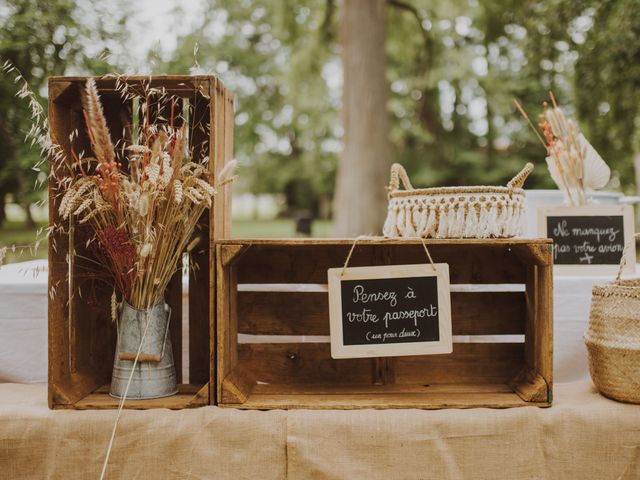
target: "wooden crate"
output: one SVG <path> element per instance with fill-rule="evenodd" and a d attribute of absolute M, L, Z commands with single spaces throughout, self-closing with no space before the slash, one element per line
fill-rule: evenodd
<path fill-rule="evenodd" d="M 222 240 L 217 247 L 217 315 L 212 334 L 217 336 L 217 348 L 212 356 L 212 397 L 220 406 L 249 409 L 330 408 L 344 409 L 361 408 L 442 408 L 551 406 L 552 395 L 552 261 L 550 240 L 427 240 L 434 261 L 449 263 L 452 288 L 452 324 L 454 344 L 453 354 L 441 355 L 333 360 L 330 355 L 327 280 L 327 268 L 342 266 L 353 240 Z M 419 240 L 362 240 L 354 252 L 349 266 L 425 263 L 425 253 Z"/>
<path fill-rule="evenodd" d="M 64 228 L 54 231 L 49 242 L 49 290 L 56 293 L 49 298 L 49 408 L 116 408 L 119 400 L 108 395 L 115 348 L 116 332 L 109 313 L 110 289 L 97 286 L 82 273 L 84 268 L 82 257 L 89 254 L 83 250 L 82 231 L 65 223 Z M 230 236 L 230 195 L 227 189 L 215 199 L 213 208 L 201 217 L 197 234 L 202 239 L 191 255 L 191 263 L 198 267 L 189 273 L 188 308 L 188 338 L 182 338 L 187 326 L 183 325 L 182 276 L 178 271 L 165 294 L 172 309 L 170 332 L 179 384 L 179 394 L 162 399 L 127 401 L 126 408 L 183 408 L 209 404 L 209 360 L 210 354 L 209 317 L 214 311 L 213 243 L 215 239 Z M 175 112 L 184 112 L 184 120 L 175 119 L 175 126 L 186 120 L 189 124 L 189 136 L 195 159 L 209 155 L 211 172 L 217 174 L 232 157 L 233 129 L 233 96 L 215 76 L 160 76 L 156 77 L 96 78 L 96 82 L 114 142 L 131 142 L 131 127 L 141 116 L 139 102 L 121 97 L 118 82 L 126 82 L 130 92 L 141 93 L 143 86 L 164 91 L 164 98 L 172 99 Z M 55 77 L 49 79 L 49 124 L 53 142 L 60 145 L 68 159 L 72 146 L 76 153 L 83 151 L 88 155 L 91 150 L 84 123 L 81 102 L 81 92 L 87 79 L 83 77 Z M 58 213 L 59 199 L 56 182 L 51 181 L 49 191 L 49 211 L 50 225 L 63 225 Z M 169 101 L 154 103 L 153 97 L 149 107 L 154 123 L 167 122 Z M 65 174 L 53 158 L 50 167 L 59 177 Z M 182 362 L 188 362 L 188 378 L 182 378 Z M 188 355 L 183 358 L 183 344 L 188 345 Z M 78 133 L 71 146 L 70 137 L 73 131 Z"/>

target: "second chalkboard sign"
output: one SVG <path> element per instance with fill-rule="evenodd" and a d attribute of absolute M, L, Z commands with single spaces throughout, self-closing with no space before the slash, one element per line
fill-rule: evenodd
<path fill-rule="evenodd" d="M 538 225 L 539 235 L 553 239 L 553 256 L 555 269 L 561 273 L 607 273 L 616 271 L 624 254 L 628 256 L 625 268 L 629 273 L 635 271 L 635 244 L 633 240 L 633 210 L 631 206 L 608 206 L 600 205 L 581 207 L 541 207 L 538 211 Z"/>
<path fill-rule="evenodd" d="M 369 357 L 452 353 L 449 271 L 447 264 L 420 264 L 373 267 L 336 268 L 328 270 L 331 343 L 331 353 L 333 358 Z"/>

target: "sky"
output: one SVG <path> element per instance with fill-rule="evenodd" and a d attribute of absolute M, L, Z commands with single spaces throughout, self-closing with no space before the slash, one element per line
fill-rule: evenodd
<path fill-rule="evenodd" d="M 132 46 L 131 55 L 137 60 L 146 60 L 147 51 L 160 49 L 164 53 L 172 51 L 176 46 L 178 37 L 187 33 L 197 25 L 204 8 L 204 2 L 200 0 L 135 0 L 136 12 L 130 22 L 130 30 L 132 37 Z M 175 12 L 177 8 L 181 9 L 180 13 Z"/>

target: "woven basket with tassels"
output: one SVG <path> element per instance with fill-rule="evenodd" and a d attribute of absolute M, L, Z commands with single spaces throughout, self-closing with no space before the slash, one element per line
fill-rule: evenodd
<path fill-rule="evenodd" d="M 528 163 L 505 187 L 493 186 L 451 187 L 413 189 L 405 170 L 400 164 L 392 165 L 388 197 L 389 201 L 387 217 L 382 231 L 386 237 L 461 238 L 507 238 L 520 235 L 524 228 L 524 195 L 523 184 L 533 169 L 532 163 Z M 399 189 L 402 182 L 404 190 Z"/>
<path fill-rule="evenodd" d="M 592 379 L 596 387 L 603 395 L 623 402 L 640 403 L 640 279 L 624 280 L 620 279 L 620 274 L 624 265 L 622 264 L 616 278 L 611 284 L 593 286 L 592 299 L 588 331 L 584 335 L 589 357 L 589 367 Z"/>

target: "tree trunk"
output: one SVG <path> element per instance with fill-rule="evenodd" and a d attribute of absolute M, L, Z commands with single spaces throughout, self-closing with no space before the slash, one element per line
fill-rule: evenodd
<path fill-rule="evenodd" d="M 636 152 L 635 152 L 633 159 L 634 159 L 635 181 L 636 185 L 636 191 L 639 196 L 640 194 L 640 151 Z"/>
<path fill-rule="evenodd" d="M 389 136 L 389 121 L 387 109 L 388 87 L 386 79 L 385 30 L 385 0 L 345 0 L 342 7 L 341 32 L 343 68 L 344 72 L 343 103 L 344 146 L 338 169 L 334 206 L 336 235 L 348 237 L 363 234 L 380 234 L 386 211 L 386 193 L 384 188 L 388 181 L 391 152 Z"/>
<path fill-rule="evenodd" d="M 5 209 L 6 203 L 5 193 L 4 192 L 0 192 L 0 227 L 2 227 L 6 219 L 6 213 Z"/>
<path fill-rule="evenodd" d="M 636 190 L 636 194 L 640 196 L 640 151 L 636 151 L 633 158 L 634 164 L 635 176 Z M 636 207 L 634 210 L 636 214 L 635 217 L 636 225 L 638 225 L 640 221 L 640 208 Z"/>
<path fill-rule="evenodd" d="M 33 218 L 33 216 L 31 210 L 31 204 L 29 203 L 22 204 L 26 214 L 25 225 L 25 227 L 29 229 L 35 229 L 36 227 L 36 223 Z"/>

